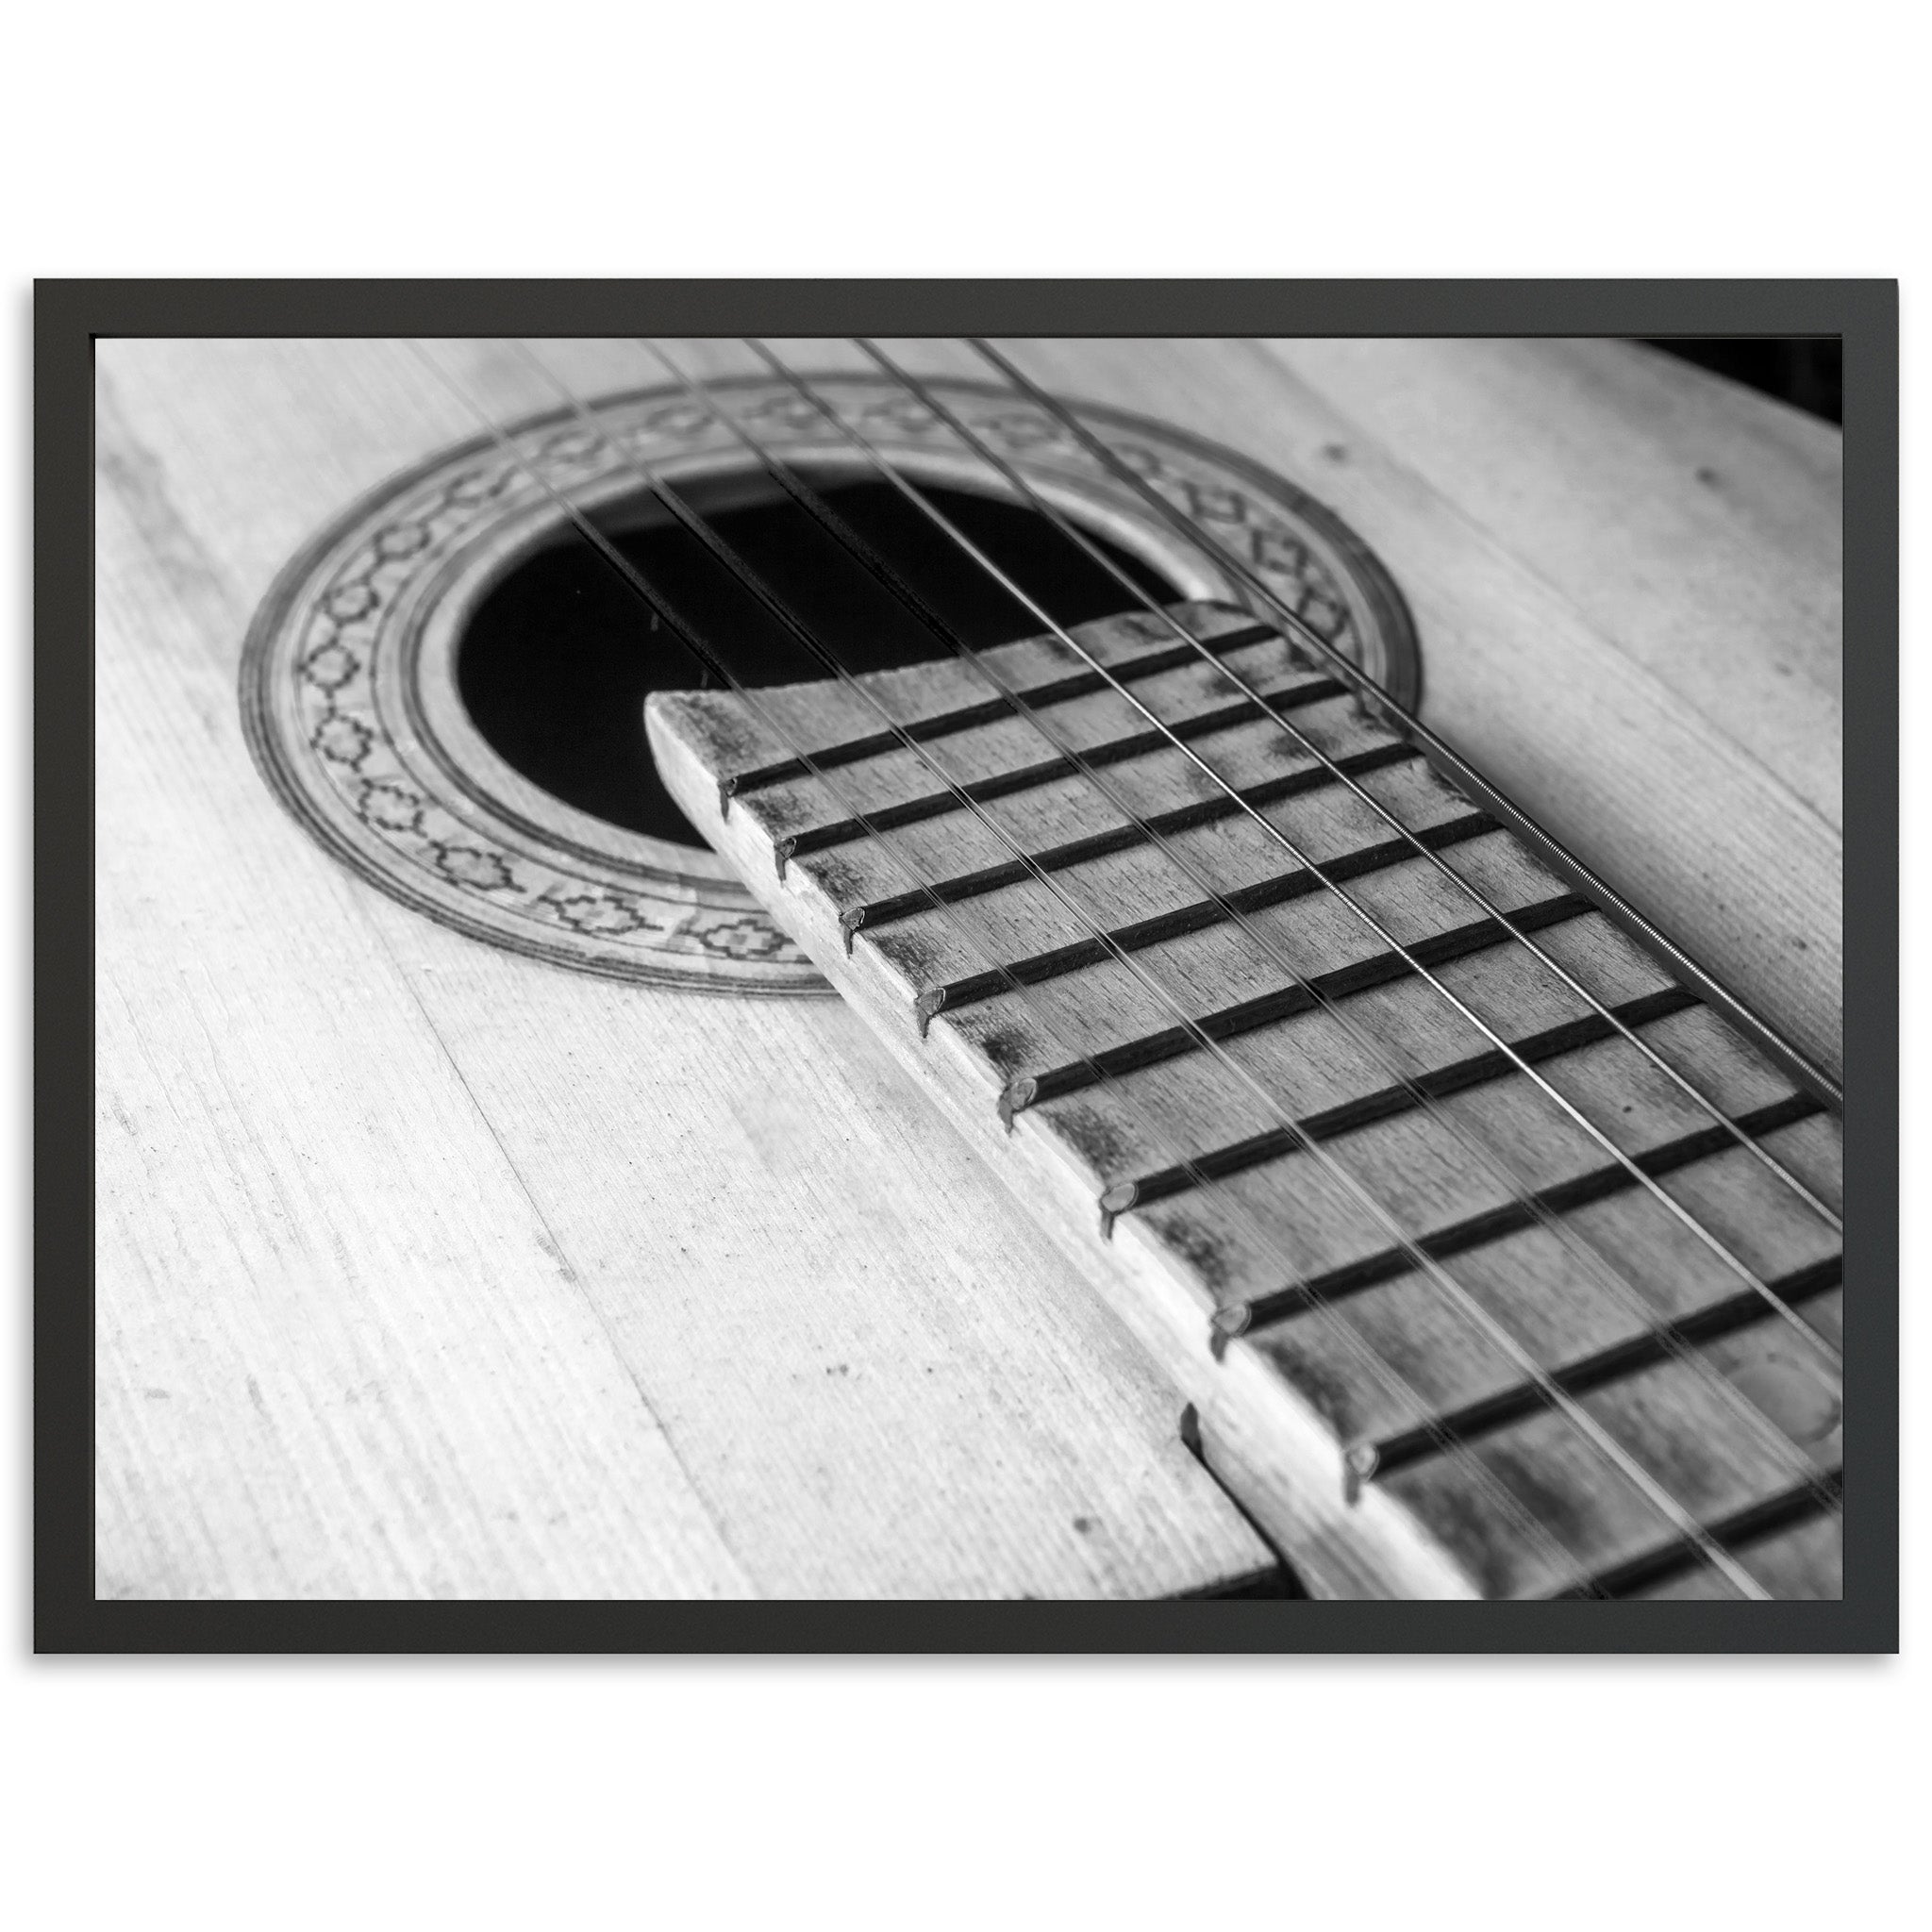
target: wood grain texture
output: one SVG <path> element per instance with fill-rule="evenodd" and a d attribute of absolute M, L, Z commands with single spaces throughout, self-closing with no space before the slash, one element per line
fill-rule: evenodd
<path fill-rule="evenodd" d="M 99 1145 L 97 1566 L 102 1595 L 1158 1595 L 1202 1588 L 1261 1566 L 1268 1555 L 1175 1437 L 1175 1403 L 1151 1365 L 838 1007 L 642 994 L 498 955 L 416 919 L 340 874 L 278 811 L 246 759 L 235 713 L 234 660 L 248 612 L 285 555 L 344 499 L 467 426 L 389 344 L 102 344 L 99 432 Z"/>
<path fill-rule="evenodd" d="M 1509 532 L 1512 551 L 1697 715 L 1707 729 L 1729 739 L 1836 831 L 1840 816 L 1841 433 L 1834 426 L 1638 345 L 1587 341 L 1364 342 L 1277 341 L 1267 352 L 1405 459 L 1474 523 Z"/>

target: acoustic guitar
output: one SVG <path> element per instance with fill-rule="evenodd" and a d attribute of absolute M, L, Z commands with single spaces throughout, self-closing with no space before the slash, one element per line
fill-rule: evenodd
<path fill-rule="evenodd" d="M 97 1591 L 103 1597 L 1833 1597 L 1840 1594 L 1840 889 L 1839 432 L 1639 344 L 1597 341 L 102 341 L 97 354 L 98 949 Z"/>

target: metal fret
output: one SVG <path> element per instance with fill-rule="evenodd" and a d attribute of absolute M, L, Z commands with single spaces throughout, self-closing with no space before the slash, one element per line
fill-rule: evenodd
<path fill-rule="evenodd" d="M 1813 1483 L 1802 1483 L 1703 1527 L 1708 1540 L 1733 1555 L 1806 1520 L 1826 1512 L 1842 1497 L 1842 1471 L 1832 1469 Z M 1674 1539 L 1557 1593 L 1558 1601 L 1627 1596 L 1693 1569 L 1707 1559 L 1701 1548 L 1684 1539 Z"/>
<path fill-rule="evenodd" d="M 1141 920 L 1104 929 L 1104 935 L 1031 956 L 1015 969 L 1024 984 L 1035 984 L 1106 961 L 1112 948 L 1131 952 L 1209 928 L 1238 914 L 1265 910 L 1324 891 L 1324 880 L 1307 868 L 1286 873 Z M 1329 862 L 1326 869 L 1331 876 L 1359 877 L 1406 862 L 1414 856 L 1404 841 L 1387 841 Z M 1485 813 L 1474 812 L 1428 828 L 1423 835 L 1433 849 L 1445 849 L 1500 829 Z M 868 907 L 841 917 L 848 937 L 861 926 L 879 923 L 867 918 Z M 940 896 L 950 901 L 954 897 L 941 888 Z"/>
<path fill-rule="evenodd" d="M 1241 808 L 1230 799 L 1215 798 L 1195 802 L 1096 834 L 1027 855 L 1026 860 L 991 867 L 934 883 L 933 893 L 949 904 L 1022 883 L 1037 872 L 1059 871 L 1125 851 L 1166 833 L 1192 829 L 1232 815 Z M 863 926 L 871 929 L 918 912 L 925 903 L 918 894 L 908 893 L 859 905 L 841 915 L 849 934 Z M 1321 788 L 1333 779 L 1318 767 L 1241 790 L 1239 797 L 1246 804 L 1268 804 Z M 1257 909 L 1320 888 L 1321 881 L 1305 869 L 1225 894 L 1230 904 L 1240 904 L 1245 894 L 1281 890 L 1278 897 L 1262 897 L 1241 909 Z M 1326 863 L 1328 871 L 1354 866 L 1353 876 L 1412 858 L 1402 841 L 1386 842 Z M 1443 846 L 1501 828 L 1487 813 L 1474 812 L 1418 834 Z M 1411 747 L 1391 742 L 1340 758 L 1339 767 L 1369 774 L 1416 758 Z"/>
<path fill-rule="evenodd" d="M 1099 672 L 1083 671 L 1008 695 L 1003 692 L 905 724 L 904 731 L 913 741 L 927 742 L 1014 716 L 1103 692 L 1108 686 Z M 833 769 L 880 757 L 899 748 L 900 739 L 888 731 L 855 738 L 794 758 L 736 774 L 724 781 L 720 795 L 726 801 L 775 783 L 802 780 L 815 770 Z M 1248 625 L 1224 633 L 1208 632 L 1196 641 L 1147 653 L 1110 666 L 1112 676 L 1133 683 L 1199 662 L 1204 653 L 1216 658 L 1258 643 L 1281 641 L 1280 631 L 1273 625 Z M 1331 679 L 1332 689 L 1324 695 L 1340 695 L 1344 688 Z"/>
<path fill-rule="evenodd" d="M 1508 936 L 1497 920 L 1484 918 L 1419 941 L 1401 951 L 1385 951 L 1194 1019 L 1194 1027 L 1210 1041 L 1222 1041 L 1316 1008 L 1325 999 L 1340 999 L 1410 975 L 1415 960 L 1431 966 L 1447 963 L 1505 941 Z M 1007 1116 L 1110 1077 L 1198 1050 L 1196 1032 L 1177 1025 L 1091 1055 L 1084 1064 L 1059 1066 L 1010 1082 L 1000 1106 Z M 1595 908 L 1578 893 L 1562 893 L 1521 908 L 1512 915 L 1517 924 L 1539 930 L 1591 914 Z M 921 1018 L 927 1023 L 937 1012 L 994 995 L 1001 988 L 981 974 L 920 996 Z M 1031 961 L 1019 961 L 1010 969 L 1024 984 Z"/>
<path fill-rule="evenodd" d="M 1299 1150 L 1307 1141 L 1328 1139 L 1413 1109 L 1426 1098 L 1440 1099 L 1508 1076 L 1515 1071 L 1507 1057 L 1492 1049 L 1435 1069 L 1406 1084 L 1391 1085 L 1296 1120 L 1292 1129 L 1274 1128 L 1195 1156 L 1192 1165 L 1198 1172 L 1217 1178 L 1240 1173 Z M 1100 1198 L 1105 1228 L 1120 1214 L 1183 1192 L 1198 1184 L 1185 1168 L 1170 1167 L 1111 1186 Z M 1582 1017 L 1511 1042 L 1516 1053 L 1541 1063 L 1614 1036 L 1608 1020 L 1588 1012 Z M 1694 995 L 1681 988 L 1671 987 L 1613 1006 L 1609 1011 L 1628 1025 L 1640 1026 L 1687 1009 L 1697 1003 Z"/>
<path fill-rule="evenodd" d="M 1164 751 L 1177 740 L 1185 741 L 1262 721 L 1267 714 L 1256 699 L 1243 700 L 1168 724 L 1117 737 L 1081 751 L 1077 758 L 1068 754 L 925 794 L 869 812 L 864 820 L 850 817 L 812 827 L 779 841 L 779 873 L 791 859 L 863 840 L 871 828 L 895 829 L 958 811 L 966 804 L 989 804 L 1063 779 L 1080 776 L 1091 767 L 1115 764 Z M 1307 678 L 1293 686 L 1266 694 L 1272 703 L 1296 709 L 1340 695 L 1333 679 Z M 1324 772 L 1322 782 L 1333 782 Z"/>
<path fill-rule="evenodd" d="M 1765 1323 L 1770 1314 L 1760 1297 L 1749 1291 L 1742 1291 L 1551 1372 L 1549 1380 L 1572 1396 L 1579 1396 L 1646 1369 L 1663 1364 L 1683 1347 L 1700 1345 Z M 1376 1474 L 1381 1477 L 1442 1452 L 1446 1441 L 1468 1442 L 1509 1425 L 1548 1406 L 1545 1391 L 1532 1384 L 1521 1384 L 1375 1443 Z M 1782 1300 L 1798 1307 L 1839 1285 L 1843 1277 L 1841 1257 L 1834 1257 L 1778 1277 L 1774 1284 Z"/>
<path fill-rule="evenodd" d="M 1555 1216 L 1641 1185 L 1627 1165 L 1621 1163 L 1601 1166 L 1420 1238 L 1416 1245 L 1436 1260 L 1446 1258 L 1535 1225 L 1539 1208 Z M 1757 1138 L 1826 1111 L 1818 1097 L 1802 1091 L 1782 1100 L 1630 1157 L 1630 1163 L 1652 1180 L 1730 1148 L 1738 1134 Z M 1414 1265 L 1405 1250 L 1391 1247 L 1249 1302 L 1249 1329 L 1287 1320 L 1318 1306 L 1327 1305 L 1407 1272 Z M 1763 1305 L 1762 1294 L 1748 1290 Z"/>

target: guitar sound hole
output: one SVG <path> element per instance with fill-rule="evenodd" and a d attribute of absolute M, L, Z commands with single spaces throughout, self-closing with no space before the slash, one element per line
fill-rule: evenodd
<path fill-rule="evenodd" d="M 522 775 L 566 804 L 621 828 L 695 847 L 704 842 L 659 783 L 641 724 L 644 699 L 652 690 L 699 688 L 720 682 L 660 625 L 656 631 L 636 591 L 579 536 L 534 551 L 495 584 L 478 604 L 456 655 L 458 692 L 478 732 Z M 787 496 L 719 497 L 715 487 L 706 519 L 719 535 L 853 672 L 898 669 L 946 655 L 949 649 Z M 640 502 L 599 516 L 610 541 L 747 687 L 820 678 L 825 671 L 693 537 Z M 813 478 L 827 502 L 976 650 L 1040 632 L 1041 623 L 889 483 Z M 1062 625 L 1137 608 L 1139 599 L 1042 516 L 1020 505 L 929 485 L 926 492 L 954 524 Z M 1137 558 L 1089 533 L 1139 587 L 1160 601 L 1181 593 Z"/>

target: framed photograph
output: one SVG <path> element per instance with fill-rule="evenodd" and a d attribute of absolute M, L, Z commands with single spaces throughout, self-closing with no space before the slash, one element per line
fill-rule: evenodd
<path fill-rule="evenodd" d="M 1401 284 L 42 284 L 39 296 L 39 1645 L 51 1650 L 1883 1650 L 1896 1643 L 1896 288 L 1888 282 Z"/>

